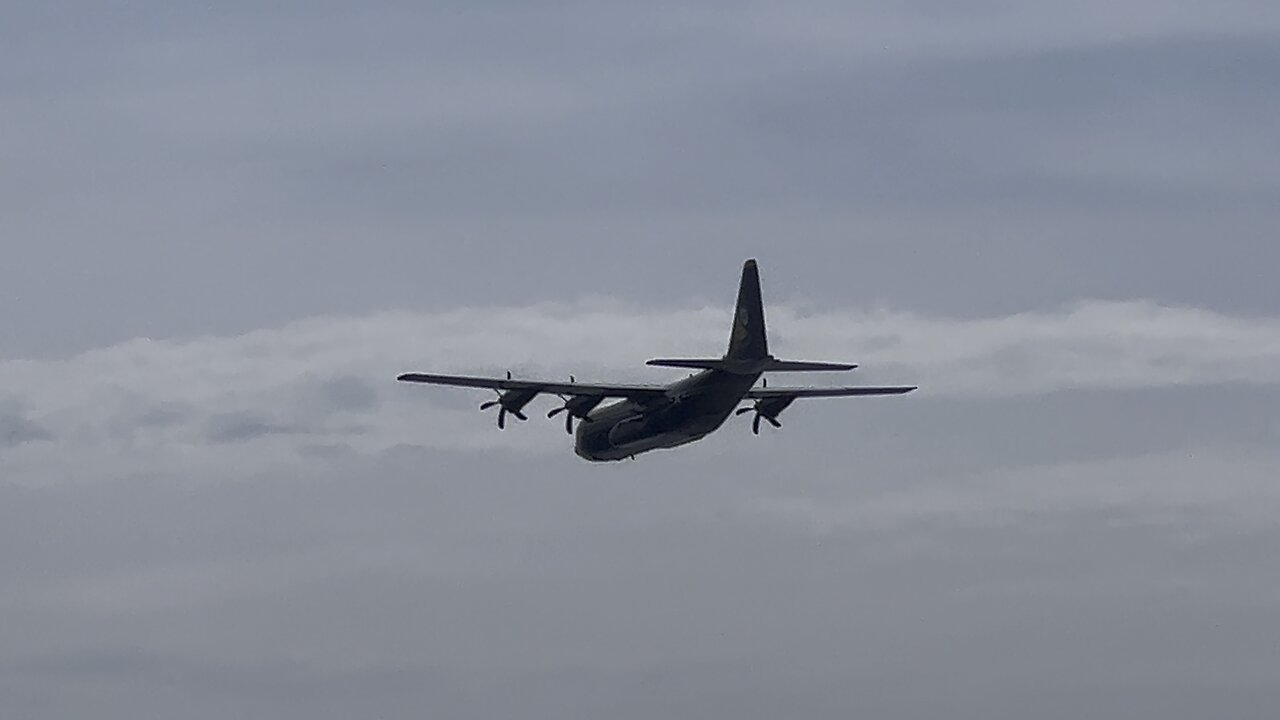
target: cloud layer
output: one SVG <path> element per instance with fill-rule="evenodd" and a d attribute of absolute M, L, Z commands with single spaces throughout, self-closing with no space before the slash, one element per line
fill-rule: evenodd
<path fill-rule="evenodd" d="M 252 445 L 253 450 L 234 450 L 240 463 L 289 462 L 307 453 L 378 452 L 400 444 L 452 448 L 509 447 L 533 451 L 560 446 L 547 426 L 538 431 L 497 434 L 473 411 L 476 391 L 397 386 L 391 379 L 404 370 L 497 374 L 507 367 L 526 377 L 556 379 L 573 372 L 583 379 L 664 381 L 672 375 L 641 366 L 651 355 L 718 355 L 729 319 L 723 310 L 647 311 L 605 302 L 313 319 L 238 336 L 161 340 L 139 339 L 60 360 L 8 360 L 0 364 L 0 395 L 8 399 L 3 417 L 4 465 L 9 480 L 38 483 L 60 476 L 108 476 L 123 471 L 113 463 L 127 458 L 135 471 L 148 471 L 146 459 L 190 467 L 219 464 L 231 445 Z M 1271 386 L 1280 382 L 1280 321 L 1269 318 L 1240 318 L 1187 308 L 1170 308 L 1144 302 L 1084 302 L 1057 312 L 974 320 L 932 317 L 886 310 L 818 310 L 782 306 L 770 310 L 774 352 L 785 357 L 856 360 L 864 367 L 849 376 L 819 378 L 824 382 L 917 383 L 929 397 L 993 397 L 1046 394 L 1071 389 L 1132 389 L 1241 383 Z"/>

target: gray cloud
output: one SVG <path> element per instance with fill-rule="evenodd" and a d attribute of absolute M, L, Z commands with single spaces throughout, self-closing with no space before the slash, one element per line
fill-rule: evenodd
<path fill-rule="evenodd" d="M 359 425 L 334 423 L 335 416 L 363 417 L 377 409 L 379 398 L 371 382 L 347 375 L 326 379 L 306 376 L 292 388 L 285 386 L 273 388 L 264 402 L 254 403 L 258 408 L 216 414 L 209 418 L 207 425 L 207 437 L 214 442 L 238 442 L 276 435 L 314 435 L 334 431 L 344 435 L 357 435 L 366 431 Z M 288 416 L 287 422 L 273 419 Z"/>
<path fill-rule="evenodd" d="M 1270 574 L 1275 521 L 1235 526 L 1195 499 L 1176 522 L 1129 522 L 1154 500 L 1168 464 L 1136 461 L 1113 469 L 1147 491 L 1107 493 L 1090 503 L 1085 488 L 1061 488 L 1064 478 L 1006 476 L 997 483 L 940 474 L 928 480 L 960 504 L 936 503 L 915 490 L 870 491 L 862 522 L 849 518 L 819 533 L 756 511 L 759 495 L 828 497 L 836 481 L 854 493 L 899 463 L 881 452 L 865 453 L 854 473 L 795 473 L 793 452 L 822 449 L 799 430 L 766 451 L 731 445 L 602 469 L 562 456 L 532 459 L 505 453 L 410 451 L 297 476 L 273 473 L 233 483 L 116 482 L 94 488 L 1 489 L 0 558 L 18 573 L 0 594 L 6 703 L 21 710 L 42 702 L 70 713 L 94 703 L 110 716 L 185 703 L 197 718 L 231 707 L 252 714 L 340 715 L 356 704 L 389 717 L 430 710 L 466 716 L 509 711 L 586 713 L 614 709 L 625 717 L 697 706 L 745 717 L 765 717 L 788 707 L 831 718 L 859 711 L 907 717 L 927 716 L 949 703 L 961 717 L 1014 716 L 1028 704 L 1064 709 L 1081 692 L 1100 713 L 1130 706 L 1187 718 L 1231 694 L 1242 717 L 1260 717 L 1274 702 L 1274 652 L 1258 633 L 1277 597 Z M 1223 490 L 1223 483 L 1186 482 L 1218 466 L 1209 457 L 1173 483 L 1179 492 Z M 1010 489 L 1030 518 L 1003 514 Z M 1080 416 L 1079 422 L 1107 422 L 1104 411 Z M 899 509 L 919 508 L 904 528 Z M 53 530 L 59 543 L 33 542 Z M 1097 476 L 1095 489 L 1117 478 Z"/>
<path fill-rule="evenodd" d="M 250 413 L 228 413 L 214 416 L 209 422 L 208 437 L 214 443 L 238 442 L 273 435 L 285 435 L 301 432 L 300 428 L 274 423 Z"/>
<path fill-rule="evenodd" d="M 160 402 L 147 408 L 133 421 L 139 427 L 145 428 L 152 427 L 160 428 L 178 425 L 188 420 L 194 411 L 191 407 L 183 404 L 161 400 Z"/>
<path fill-rule="evenodd" d="M 1280 430 L 1277 149 L 1280 5 L 1265 0 L 1020 2 L 578 3 L 143 2 L 15 5 L 0 23 L 0 347 L 0 451 L 0 715 L 18 717 L 886 717 L 1275 717 L 1278 497 L 1274 479 Z M 799 404 L 758 438 L 739 421 L 695 446 L 604 467 L 578 462 L 558 424 L 539 419 L 500 433 L 475 409 L 484 392 L 398 386 L 393 375 L 407 369 L 631 380 L 673 377 L 639 364 L 649 356 L 721 353 L 737 263 L 761 258 L 776 353 L 862 362 L 854 382 L 920 382 L 910 398 Z"/>
<path fill-rule="evenodd" d="M 50 432 L 14 409 L 6 409 L 0 406 L 0 447 L 11 447 L 26 443 L 40 441 L 50 441 L 54 439 Z"/>
<path fill-rule="evenodd" d="M 302 410 L 315 413 L 327 414 L 338 412 L 360 412 L 374 410 L 380 401 L 372 381 L 353 376 L 344 376 L 313 383 L 305 383 L 306 394 L 301 402 Z"/>

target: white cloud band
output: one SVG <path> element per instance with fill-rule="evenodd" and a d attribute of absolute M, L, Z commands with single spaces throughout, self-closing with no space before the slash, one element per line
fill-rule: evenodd
<path fill-rule="evenodd" d="M 728 309 L 640 310 L 607 302 L 316 318 L 236 336 L 161 340 L 138 339 L 63 359 L 0 361 L 0 465 L 9 480 L 28 473 L 75 478 L 122 466 L 187 467 L 224 463 L 228 443 L 253 443 L 258 451 L 237 453 L 238 461 L 256 465 L 296 457 L 300 450 L 378 451 L 399 444 L 536 449 L 551 431 L 498 435 L 474 418 L 473 393 L 396 386 L 391 378 L 406 370 L 482 373 L 510 368 L 523 375 L 559 378 L 575 371 L 581 379 L 663 380 L 671 374 L 642 366 L 644 359 L 659 355 L 707 355 L 721 352 L 729 324 Z M 839 379 L 865 383 L 919 383 L 928 396 L 1017 395 L 1085 388 L 1135 388 L 1222 383 L 1280 384 L 1280 319 L 1239 317 L 1145 302 L 1085 302 L 1060 310 L 986 319 L 931 317 L 882 309 L 813 311 L 799 307 L 772 307 L 769 312 L 773 352 L 784 357 L 857 361 L 863 368 Z"/>

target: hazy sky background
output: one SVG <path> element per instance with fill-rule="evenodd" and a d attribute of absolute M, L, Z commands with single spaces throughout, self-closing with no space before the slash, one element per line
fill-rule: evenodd
<path fill-rule="evenodd" d="M 271 3 L 51 2 L 0 6 L 0 609 L 0 715 L 17 718 L 472 717 L 1274 718 L 1280 709 L 1280 219 L 1280 6 L 1272 2 L 707 2 L 662 5 L 612 2 Z M 540 399 L 532 422 L 500 432 L 476 408 L 485 392 L 396 386 L 398 371 L 514 372 L 533 377 L 662 381 L 680 375 L 641 366 L 647 357 L 721 353 L 741 260 L 759 257 L 775 353 L 863 363 L 856 381 L 922 384 L 912 397 L 799 402 L 757 439 L 741 417 L 702 443 L 618 465 L 584 464 Z"/>

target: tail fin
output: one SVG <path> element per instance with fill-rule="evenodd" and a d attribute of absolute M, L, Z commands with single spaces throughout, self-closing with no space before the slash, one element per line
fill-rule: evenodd
<path fill-rule="evenodd" d="M 738 294 L 732 332 L 727 352 L 723 358 L 661 358 L 648 361 L 647 365 L 722 371 L 739 374 L 755 374 L 766 372 L 838 371 L 855 369 L 857 365 L 850 363 L 838 363 L 780 360 L 769 355 L 757 262 L 749 258 L 744 264 Z"/>
<path fill-rule="evenodd" d="M 761 360 L 769 357 L 758 269 L 756 259 L 748 259 L 744 264 L 738 294 L 732 332 L 725 358 L 729 360 L 740 361 Z"/>

